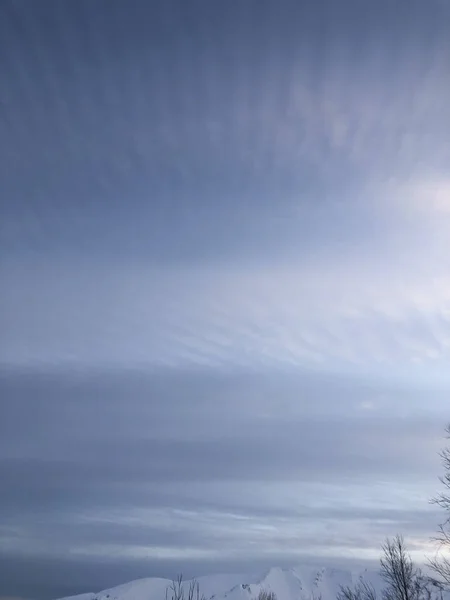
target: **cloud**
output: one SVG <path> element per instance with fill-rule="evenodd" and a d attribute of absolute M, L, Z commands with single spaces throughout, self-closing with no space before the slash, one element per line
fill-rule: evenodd
<path fill-rule="evenodd" d="M 133 45 L 124 33 L 137 16 L 124 16 L 122 32 L 102 34 L 102 46 L 86 31 L 95 60 L 66 72 L 55 96 L 39 86 L 59 73 L 56 57 L 61 55 L 58 36 L 44 30 L 42 14 L 27 14 L 24 27 L 43 43 L 47 77 L 33 76 L 44 67 L 30 68 L 25 84 L 35 88 L 33 110 L 19 101 L 19 80 L 11 76 L 11 96 L 22 111 L 13 113 L 11 132 L 6 130 L 10 159 L 4 167 L 8 201 L 0 227 L 2 252 L 1 336 L 0 361 L 8 365 L 197 365 L 217 367 L 306 366 L 323 369 L 408 368 L 413 364 L 443 373 L 448 358 L 450 289 L 447 259 L 450 233 L 446 207 L 448 150 L 445 116 L 449 112 L 448 37 L 443 27 L 442 6 L 434 2 L 417 22 L 401 7 L 395 15 L 380 3 L 369 16 L 354 4 L 339 11 L 328 5 L 330 27 L 325 45 L 320 40 L 313 10 L 292 6 L 290 18 L 264 7 L 256 20 L 243 8 L 238 10 L 240 27 L 237 32 L 232 15 L 223 15 L 223 31 L 233 32 L 233 45 L 228 49 L 227 35 L 217 37 L 212 16 L 203 16 L 202 34 L 193 45 L 181 34 L 170 55 L 147 62 L 149 35 L 133 25 Z M 63 13 L 57 17 L 69 64 L 76 61 L 71 52 L 82 53 L 72 19 Z M 104 59 L 118 47 L 123 51 L 116 69 L 109 69 Z M 167 15 L 158 14 L 151 20 L 172 36 Z M 18 177 L 17 155 L 29 166 L 27 180 Z M 358 60 L 354 60 L 357 35 L 352 23 L 368 43 L 358 44 Z M 268 55 L 266 30 L 277 24 Z M 28 201 L 30 184 L 39 200 L 31 207 Z M 47 110 L 54 114 L 56 127 L 48 129 Z M 304 42 L 300 43 L 296 21 L 304 30 Z M 24 61 L 28 53 L 14 40 Z M 97 201 L 81 203 L 78 198 L 92 198 Z M 73 91 L 84 88 L 83 99 Z M 98 89 L 100 80 L 109 93 Z M 60 205 L 51 198 L 66 198 Z M 215 60 L 202 62 L 211 53 Z"/>
<path fill-rule="evenodd" d="M 55 271 L 53 276 L 44 271 L 6 278 L 8 285 L 1 298 L 3 322 L 2 362 L 12 365 L 55 364 L 154 366 L 163 365 L 181 366 L 186 365 L 256 367 L 260 365 L 313 366 L 326 370 L 338 364 L 353 368 L 381 364 L 389 368 L 406 366 L 418 362 L 431 366 L 445 364 L 449 351 L 448 326 L 450 299 L 450 282 L 447 276 L 404 271 L 399 277 L 400 267 L 364 271 L 361 265 L 333 264 L 288 266 L 270 269 L 232 269 L 220 271 L 162 272 L 150 269 L 74 272 Z M 35 298 L 32 306 L 26 300 L 31 294 Z"/>
<path fill-rule="evenodd" d="M 0 135 L 6 150 L 0 168 L 3 190 L 0 229 L 0 384 L 3 403 L 0 427 L 0 537 L 2 552 L 0 583 L 5 594 L 48 597 L 103 587 L 147 574 L 200 573 L 220 569 L 308 561 L 373 559 L 383 538 L 398 528 L 409 536 L 420 558 L 439 517 L 427 501 L 435 492 L 440 467 L 437 454 L 448 409 L 450 329 L 448 125 L 450 113 L 448 9 L 440 2 L 371 3 L 350 2 L 326 2 L 319 11 L 311 4 L 230 3 L 186 10 L 183 2 L 159 9 L 144 4 L 122 12 L 118 2 L 104 11 L 95 4 L 72 3 L 56 13 L 47 6 L 1 6 L 0 53 L 6 80 Z"/>
<path fill-rule="evenodd" d="M 168 370 L 146 375 L 126 372 L 35 374 L 3 374 L 2 387 L 7 399 L 0 432 L 0 474 L 5 490 L 0 499 L 2 549 L 10 556 L 63 557 L 76 568 L 77 561 L 92 560 L 94 564 L 112 560 L 118 555 L 135 569 L 144 555 L 151 570 L 163 563 L 174 573 L 186 559 L 188 564 L 222 563 L 232 565 L 243 559 L 257 564 L 331 560 L 337 556 L 352 558 L 357 547 L 360 555 L 374 556 L 383 538 L 397 528 L 425 542 L 439 518 L 427 501 L 436 492 L 443 417 L 437 402 L 435 416 L 417 410 L 424 400 L 405 389 L 328 375 L 267 373 L 263 374 L 183 373 Z M 381 407 L 380 413 L 354 412 L 362 399 L 398 407 L 387 416 Z"/>

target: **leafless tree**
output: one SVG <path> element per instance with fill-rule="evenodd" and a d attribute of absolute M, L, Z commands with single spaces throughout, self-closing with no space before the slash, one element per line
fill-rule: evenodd
<path fill-rule="evenodd" d="M 176 580 L 173 580 L 171 585 L 166 589 L 165 600 L 206 600 L 206 597 L 200 591 L 200 586 L 198 581 L 194 579 L 190 581 L 187 590 L 183 582 L 183 577 L 181 573 Z"/>
<path fill-rule="evenodd" d="M 423 575 L 420 569 L 416 567 L 407 551 L 402 536 L 398 535 L 394 539 L 386 541 L 382 548 L 383 554 L 380 563 L 380 573 L 385 583 L 385 587 L 381 592 L 381 600 L 441 600 L 437 588 L 433 587 L 431 580 Z M 354 587 L 341 587 L 336 600 L 377 600 L 377 593 L 373 586 L 361 578 Z"/>
<path fill-rule="evenodd" d="M 377 600 L 377 593 L 372 585 L 361 578 L 357 584 L 353 587 L 349 586 L 341 586 L 339 591 L 337 595 L 337 600 Z"/>
<path fill-rule="evenodd" d="M 444 475 L 439 478 L 444 487 L 444 491 L 432 500 L 433 503 L 441 507 L 446 512 L 447 518 L 439 526 L 438 535 L 433 539 L 439 543 L 438 552 L 435 558 L 430 560 L 430 564 L 437 576 L 440 583 L 450 586 L 450 559 L 443 554 L 450 549 L 450 448 L 448 446 L 441 451 L 440 455 L 444 470 Z M 450 441 L 450 423 L 446 429 L 446 438 Z"/>
<path fill-rule="evenodd" d="M 380 561 L 381 569 L 381 575 L 386 583 L 386 587 L 383 591 L 383 596 L 384 600 L 423 600 L 426 596 L 427 583 L 420 570 L 415 567 L 406 549 L 402 536 L 398 535 L 392 540 L 387 540 L 383 547 L 383 555 Z"/>
<path fill-rule="evenodd" d="M 265 589 L 261 589 L 258 595 L 258 596 L 257 600 L 277 600 L 277 598 L 276 594 L 272 591 L 270 591 Z"/>

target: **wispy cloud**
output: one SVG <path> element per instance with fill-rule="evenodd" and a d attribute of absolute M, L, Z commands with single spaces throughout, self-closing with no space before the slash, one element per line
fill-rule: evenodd
<path fill-rule="evenodd" d="M 6 491 L 0 499 L 2 548 L 11 555 L 54 558 L 62 556 L 102 562 L 120 556 L 121 560 L 169 560 L 173 570 L 180 569 L 186 561 L 231 563 L 251 558 L 255 566 L 268 562 L 343 559 L 376 557 L 378 545 L 395 527 L 424 542 L 416 551 L 425 552 L 427 535 L 439 517 L 428 501 L 435 489 L 441 424 L 439 414 L 425 418 L 406 390 L 394 391 L 396 401 L 409 407 L 406 417 L 391 410 L 391 416 L 355 414 L 354 402 L 386 391 L 348 380 L 298 377 L 291 381 L 258 374 L 253 381 L 235 376 L 176 375 L 170 370 L 162 377 L 106 373 L 102 376 L 10 376 L 2 383 L 12 402 L 4 416 L 1 444 L 0 474 Z M 42 437 L 43 422 L 59 422 Z M 22 435 L 18 437 L 13 426 L 22 417 Z M 31 420 L 36 398 L 40 398 L 40 409 Z M 33 395 L 24 393 L 28 381 L 33 387 Z"/>
<path fill-rule="evenodd" d="M 395 265 L 370 269 L 370 263 L 357 261 L 282 267 L 270 269 L 231 269 L 217 273 L 205 271 L 162 274 L 151 269 L 115 270 L 96 275 L 93 269 L 85 273 L 36 271 L 25 278 L 14 276 L 2 296 L 3 332 L 2 359 L 5 364 L 66 363 L 141 365 L 186 364 L 251 366 L 266 365 L 333 365 L 334 361 L 352 366 L 383 362 L 387 367 L 418 362 L 432 364 L 447 360 L 450 347 L 450 280 L 443 270 L 437 275 L 411 270 Z M 40 283 L 38 288 L 33 282 L 37 277 Z"/>
<path fill-rule="evenodd" d="M 450 341 L 450 146 L 450 41 L 447 3 L 434 1 L 312 2 L 156 3 L 78 2 L 53 9 L 50 3 L 26 5 L 4 2 L 0 9 L 0 64 L 4 78 L 0 123 L 2 200 L 0 227 L 0 387 L 5 402 L 0 423 L 0 481 L 7 483 L 0 497 L 1 583 L 6 580 L 13 596 L 39 588 L 42 597 L 62 595 L 152 573 L 172 576 L 179 567 L 197 574 L 219 567 L 223 569 L 292 561 L 375 558 L 380 540 L 398 528 L 410 535 L 415 553 L 421 558 L 438 517 L 427 501 L 436 490 L 442 429 L 448 412 Z M 17 587 L 25 572 L 30 580 L 25 591 Z"/>

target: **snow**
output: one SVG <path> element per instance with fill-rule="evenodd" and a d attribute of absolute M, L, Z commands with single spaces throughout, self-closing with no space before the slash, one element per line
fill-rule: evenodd
<path fill-rule="evenodd" d="M 240 575 L 213 575 L 198 578 L 200 593 L 205 595 L 207 600 L 255 600 L 262 589 L 274 592 L 279 600 L 335 600 L 341 585 L 354 585 L 361 576 L 374 585 L 375 589 L 381 589 L 383 583 L 377 571 L 352 572 L 347 570 L 326 568 L 318 570 L 317 568 L 303 566 L 289 569 L 272 568 L 260 577 Z M 84 594 L 60 600 L 165 600 L 165 592 L 172 584 L 171 580 L 156 578 L 146 578 L 127 583 L 96 593 Z M 190 581 L 186 581 L 183 585 L 188 589 Z M 168 598 L 172 598 L 169 589 Z"/>

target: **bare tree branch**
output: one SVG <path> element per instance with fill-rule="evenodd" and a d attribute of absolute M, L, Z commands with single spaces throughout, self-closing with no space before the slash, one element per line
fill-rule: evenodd
<path fill-rule="evenodd" d="M 277 598 L 276 594 L 272 591 L 270 591 L 265 589 L 261 589 L 258 595 L 257 600 L 277 600 Z"/>
<path fill-rule="evenodd" d="M 377 600 L 377 595 L 375 590 L 373 586 L 361 578 L 360 580 L 353 588 L 349 586 L 341 586 L 339 591 L 337 595 L 337 600 Z"/>
<path fill-rule="evenodd" d="M 383 547 L 383 556 L 380 561 L 381 569 L 381 574 L 387 586 L 383 593 L 384 600 L 418 600 L 421 596 L 421 571 L 414 566 L 412 561 L 406 550 L 402 536 L 398 535 L 392 540 L 387 540 Z"/>
<path fill-rule="evenodd" d="M 387 540 L 383 547 L 383 553 L 380 563 L 380 573 L 386 585 L 381 592 L 381 600 L 442 600 L 442 586 L 437 582 L 423 575 L 420 569 L 415 566 L 408 553 L 402 536 L 398 535 L 392 540 Z M 377 600 L 377 593 L 373 586 L 362 578 L 354 587 L 342 586 L 337 595 L 337 600 Z"/>
<path fill-rule="evenodd" d="M 434 558 L 429 560 L 429 564 L 438 577 L 441 583 L 450 586 L 450 559 L 444 556 L 442 552 L 450 550 L 450 447 L 446 447 L 440 453 L 441 460 L 444 470 L 444 475 L 439 478 L 445 490 L 430 501 L 443 509 L 447 514 L 447 518 L 439 526 L 437 535 L 432 539 L 438 543 L 437 555 Z M 446 429 L 446 439 L 450 441 L 450 423 Z"/>
<path fill-rule="evenodd" d="M 166 590 L 165 596 L 165 600 L 206 600 L 206 598 L 200 591 L 200 587 L 198 581 L 194 579 L 190 582 L 186 593 L 186 588 L 183 582 L 183 578 L 182 574 L 179 574 L 176 580 L 173 580 L 170 586 Z M 170 592 L 170 598 L 168 597 Z"/>

